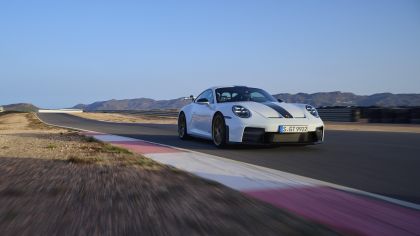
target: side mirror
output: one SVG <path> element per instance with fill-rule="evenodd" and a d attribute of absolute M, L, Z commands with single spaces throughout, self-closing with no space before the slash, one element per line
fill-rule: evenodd
<path fill-rule="evenodd" d="M 281 103 L 284 102 L 282 99 L 277 99 L 277 101 Z"/>
<path fill-rule="evenodd" d="M 198 100 L 197 101 L 196 103 L 200 104 L 204 104 L 209 105 L 210 104 L 208 99 L 206 98 L 202 98 Z"/>

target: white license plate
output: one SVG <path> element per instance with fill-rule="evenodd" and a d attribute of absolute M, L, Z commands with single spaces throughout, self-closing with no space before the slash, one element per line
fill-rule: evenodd
<path fill-rule="evenodd" d="M 282 133 L 303 133 L 308 132 L 308 128 L 307 126 L 291 125 L 285 125 L 283 126 L 279 126 L 279 132 Z"/>

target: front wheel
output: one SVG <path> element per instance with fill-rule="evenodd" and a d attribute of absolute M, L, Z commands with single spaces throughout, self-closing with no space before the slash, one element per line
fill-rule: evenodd
<path fill-rule="evenodd" d="M 214 118 L 213 120 L 212 129 L 212 137 L 213 141 L 216 146 L 216 147 L 221 148 L 225 147 L 227 145 L 226 134 L 226 127 L 224 118 L 222 114 L 218 113 Z"/>
<path fill-rule="evenodd" d="M 187 125 L 186 118 L 184 113 L 182 113 L 179 115 L 178 122 L 178 132 L 179 138 L 183 139 L 184 140 L 189 138 L 189 136 L 187 132 Z"/>

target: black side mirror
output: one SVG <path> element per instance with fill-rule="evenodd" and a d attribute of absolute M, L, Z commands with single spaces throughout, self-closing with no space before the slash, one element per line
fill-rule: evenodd
<path fill-rule="evenodd" d="M 282 99 L 277 99 L 277 101 L 281 103 L 284 102 Z"/>

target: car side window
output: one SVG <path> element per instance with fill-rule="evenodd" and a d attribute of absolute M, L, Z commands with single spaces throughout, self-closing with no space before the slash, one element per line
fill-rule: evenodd
<path fill-rule="evenodd" d="M 214 102 L 214 98 L 213 93 L 211 89 L 207 90 L 202 93 L 196 98 L 195 102 L 203 98 L 206 98 L 212 105 Z"/>
<path fill-rule="evenodd" d="M 257 92 L 253 92 L 252 94 L 251 92 L 251 101 L 260 102 L 266 102 L 267 100 L 261 93 Z"/>
<path fill-rule="evenodd" d="M 231 100 L 232 96 L 231 97 L 231 93 L 227 92 L 222 92 L 224 93 L 219 94 L 221 93 L 218 93 L 218 102 L 226 102 L 230 100 Z"/>
<path fill-rule="evenodd" d="M 214 102 L 213 90 L 212 92 L 212 90 L 208 90 L 207 96 L 206 97 L 210 103 L 211 104 L 215 103 Z"/>

